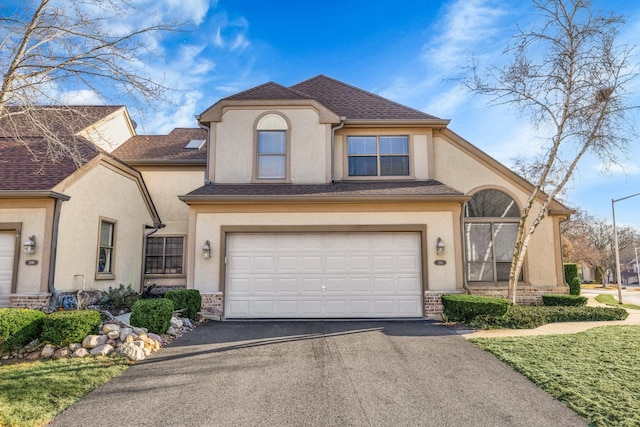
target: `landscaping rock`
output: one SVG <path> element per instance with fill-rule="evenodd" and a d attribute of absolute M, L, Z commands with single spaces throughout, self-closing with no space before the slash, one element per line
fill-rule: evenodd
<path fill-rule="evenodd" d="M 106 343 L 107 344 L 108 344 L 115 348 L 118 344 L 117 340 L 113 339 L 108 339 Z"/>
<path fill-rule="evenodd" d="M 72 343 L 68 346 L 70 350 L 70 351 L 74 352 L 79 349 L 82 348 L 82 344 L 80 343 Z"/>
<path fill-rule="evenodd" d="M 148 337 L 159 343 L 162 343 L 162 340 L 161 336 L 153 333 L 147 333 Z"/>
<path fill-rule="evenodd" d="M 106 344 L 106 342 L 108 338 L 106 335 L 89 335 L 83 340 L 82 345 L 83 348 L 92 349 L 98 346 Z"/>
<path fill-rule="evenodd" d="M 189 319 L 188 318 L 184 318 L 183 320 L 182 318 L 183 326 L 188 328 L 190 329 L 193 329 L 193 325 Z"/>
<path fill-rule="evenodd" d="M 117 332 L 119 337 L 120 330 L 120 326 L 116 324 L 109 323 L 105 323 L 102 328 L 102 332 L 107 335 L 111 332 Z"/>
<path fill-rule="evenodd" d="M 29 353 L 26 357 L 27 360 L 32 361 L 38 360 L 40 357 L 40 352 L 36 351 L 36 352 Z"/>
<path fill-rule="evenodd" d="M 134 340 L 134 342 L 123 344 L 118 347 L 117 352 L 122 355 L 126 357 L 131 361 L 139 361 L 144 359 L 145 355 L 143 349 L 136 345 Z"/>
<path fill-rule="evenodd" d="M 120 335 L 120 332 L 118 327 L 118 330 L 112 331 L 107 332 L 106 334 L 109 339 L 115 340 L 119 339 Z"/>
<path fill-rule="evenodd" d="M 131 334 L 133 333 L 133 332 L 132 328 L 120 328 L 120 335 L 119 337 L 120 341 L 125 341 L 126 337 Z"/>
<path fill-rule="evenodd" d="M 143 334 L 143 333 L 145 334 L 149 331 L 145 328 L 134 327 L 136 326 L 132 327 L 132 332 L 137 335 Z"/>
<path fill-rule="evenodd" d="M 183 325 L 183 321 L 180 319 L 176 317 L 172 317 L 170 323 L 173 328 L 177 330 L 181 328 Z"/>
<path fill-rule="evenodd" d="M 54 347 L 48 344 L 44 346 L 44 347 L 40 353 L 41 357 L 47 359 L 51 358 L 55 352 L 55 351 Z"/>
<path fill-rule="evenodd" d="M 82 358 L 86 357 L 90 355 L 89 351 L 87 349 L 80 347 L 73 352 L 71 356 L 73 357 L 77 357 Z"/>
<path fill-rule="evenodd" d="M 114 347 L 109 344 L 103 344 L 95 347 L 90 350 L 89 353 L 93 356 L 105 356 L 113 352 L 114 348 Z"/>
<path fill-rule="evenodd" d="M 52 357 L 53 360 L 61 359 L 70 357 L 71 353 L 71 352 L 68 346 L 59 349 L 55 351 Z"/>
<path fill-rule="evenodd" d="M 175 337 L 177 336 L 177 332 L 173 326 L 169 326 L 169 327 L 165 333 L 171 336 Z"/>

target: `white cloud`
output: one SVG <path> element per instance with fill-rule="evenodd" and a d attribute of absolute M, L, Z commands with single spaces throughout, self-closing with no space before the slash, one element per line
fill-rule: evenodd
<path fill-rule="evenodd" d="M 103 105 L 104 101 L 100 97 L 100 96 L 93 91 L 85 89 L 80 90 L 62 91 L 58 96 L 61 102 L 68 104 L 75 105 Z"/>

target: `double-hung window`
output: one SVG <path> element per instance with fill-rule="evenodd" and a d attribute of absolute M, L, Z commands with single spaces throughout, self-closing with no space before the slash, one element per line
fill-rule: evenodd
<path fill-rule="evenodd" d="M 147 236 L 145 262 L 145 275 L 166 275 L 171 274 L 182 275 L 184 271 L 183 267 L 184 253 L 184 237 L 180 236 Z"/>
<path fill-rule="evenodd" d="M 96 278 L 113 278 L 114 274 L 115 252 L 115 240 L 116 222 L 111 220 L 101 219 L 100 221 L 97 264 Z"/>
<path fill-rule="evenodd" d="M 268 180 L 283 181 L 288 179 L 288 163 L 287 159 L 288 151 L 289 125 L 285 118 L 278 114 L 270 113 L 260 118 L 256 125 L 257 136 L 256 139 L 256 163 L 254 171 L 254 178 L 257 180 Z"/>
<path fill-rule="evenodd" d="M 357 177 L 378 176 L 410 176 L 409 157 L 409 140 L 408 136 L 348 136 L 347 140 L 348 146 L 348 172 L 349 176 Z"/>

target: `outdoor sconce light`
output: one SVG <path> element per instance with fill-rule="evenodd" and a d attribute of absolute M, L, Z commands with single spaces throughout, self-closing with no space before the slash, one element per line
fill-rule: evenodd
<path fill-rule="evenodd" d="M 35 236 L 31 236 L 24 242 L 23 246 L 25 254 L 29 255 L 33 255 L 35 252 L 36 243 L 36 239 Z"/>
<path fill-rule="evenodd" d="M 205 259 L 209 259 L 211 256 L 211 250 L 210 241 L 208 240 L 207 239 L 202 247 L 202 257 Z"/>
<path fill-rule="evenodd" d="M 436 251 L 437 255 L 443 255 L 445 250 L 445 246 L 444 243 L 440 237 L 438 237 L 437 240 L 436 247 Z"/>

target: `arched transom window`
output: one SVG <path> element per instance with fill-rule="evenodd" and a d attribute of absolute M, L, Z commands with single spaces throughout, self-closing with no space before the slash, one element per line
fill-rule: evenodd
<path fill-rule="evenodd" d="M 493 189 L 478 191 L 465 205 L 464 212 L 464 226 L 467 269 L 467 281 L 472 282 L 503 282 L 508 281 L 517 233 L 520 214 L 518 206 L 510 196 L 501 191 Z M 522 273 L 519 280 L 523 280 Z"/>
<path fill-rule="evenodd" d="M 288 125 L 284 118 L 276 114 L 267 114 L 258 121 L 257 126 L 256 168 L 255 177 L 261 180 L 284 180 L 287 176 L 287 135 Z"/>

